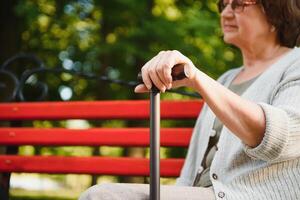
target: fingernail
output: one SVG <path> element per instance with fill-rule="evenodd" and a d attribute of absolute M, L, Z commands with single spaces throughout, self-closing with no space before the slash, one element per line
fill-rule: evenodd
<path fill-rule="evenodd" d="M 167 88 L 168 88 L 169 91 L 172 87 L 172 84 L 169 84 Z"/>
<path fill-rule="evenodd" d="M 152 86 L 149 84 L 146 85 L 146 86 L 148 90 L 150 90 Z"/>

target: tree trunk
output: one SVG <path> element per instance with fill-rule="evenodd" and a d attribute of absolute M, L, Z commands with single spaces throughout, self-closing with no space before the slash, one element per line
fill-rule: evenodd
<path fill-rule="evenodd" d="M 0 1 L 0 25 L 1 29 L 0 34 L 0 63 L 2 63 L 7 59 L 15 54 L 20 51 L 21 35 L 21 29 L 18 17 L 15 15 L 14 11 L 15 5 L 16 5 L 18 1 L 16 0 L 3 0 L 5 1 Z"/>

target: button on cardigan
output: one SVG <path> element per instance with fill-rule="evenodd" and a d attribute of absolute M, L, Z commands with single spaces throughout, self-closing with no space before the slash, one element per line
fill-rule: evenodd
<path fill-rule="evenodd" d="M 256 148 L 251 148 L 246 145 L 228 129 L 224 125 L 219 142 L 217 151 L 212 162 L 210 174 L 217 174 L 218 178 L 212 180 L 216 199 L 241 200 L 264 200 L 268 199 L 277 200 L 289 199 L 293 200 L 300 199 L 300 48 L 295 48 L 280 59 L 259 76 L 255 82 L 245 91 L 241 97 L 257 103 L 261 106 L 264 112 L 266 120 L 266 128 L 262 142 Z M 186 159 L 180 176 L 177 180 L 177 185 L 192 185 L 198 171 L 203 169 L 201 164 L 208 142 L 215 117 L 214 113 L 205 105 L 196 122 Z M 229 70 L 217 80 L 226 87 L 227 87 L 242 68 Z M 225 196 L 220 197 L 221 192 Z"/>

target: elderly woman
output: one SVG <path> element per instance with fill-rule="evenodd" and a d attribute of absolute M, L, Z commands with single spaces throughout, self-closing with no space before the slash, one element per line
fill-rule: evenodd
<path fill-rule="evenodd" d="M 221 199 L 235 200 L 260 199 L 265 200 L 300 199 L 300 69 L 300 48 L 295 47 L 300 45 L 300 0 L 220 0 L 219 5 L 224 41 L 239 48 L 243 57 L 243 66 L 239 68 L 230 70 L 224 74 L 216 81 L 197 69 L 189 59 L 177 51 L 162 51 L 143 66 L 142 70 L 143 84 L 136 87 L 135 92 L 146 92 L 154 85 L 162 92 L 173 87 L 187 86 L 197 91 L 202 96 L 206 103 L 196 123 L 186 160 L 180 176 L 177 180 L 177 186 L 161 186 L 161 199 L 196 199 L 200 200 Z M 100 186 L 94 186 L 82 195 L 82 199 L 148 199 L 148 185 L 120 184 L 107 184 Z M 177 64 L 183 64 L 185 73 L 187 78 L 177 81 L 172 81 L 171 73 L 172 67 Z"/>

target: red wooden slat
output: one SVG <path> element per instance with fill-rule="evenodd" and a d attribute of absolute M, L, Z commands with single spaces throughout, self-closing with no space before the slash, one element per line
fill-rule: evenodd
<path fill-rule="evenodd" d="M 0 103 L 0 120 L 21 120 L 44 119 L 149 119 L 149 100 L 132 100 L 130 101 L 89 101 L 67 102 L 50 102 L 28 103 Z M 161 118 L 165 119 L 192 118 L 196 118 L 198 115 L 203 105 L 203 100 L 188 100 L 186 101 L 161 101 Z"/>
<path fill-rule="evenodd" d="M 120 175 L 145 176 L 149 176 L 149 160 L 142 158 L 130 158 L 92 157 L 71 157 L 49 156 L 16 156 L 0 155 L 0 172 L 19 172 L 52 173 L 58 173 L 93 174 Z M 180 171 L 183 165 L 184 159 L 161 159 L 161 177 L 172 177 L 179 176 Z"/>
<path fill-rule="evenodd" d="M 94 128 L 82 130 L 75 129 L 53 128 L 49 129 L 43 128 L 0 128 L 0 145 L 49 145 L 60 146 L 77 145 L 98 146 L 102 145 L 115 146 L 149 146 L 149 128 Z M 192 128 L 161 128 L 161 146 L 170 146 L 187 147 L 192 133 Z"/>

